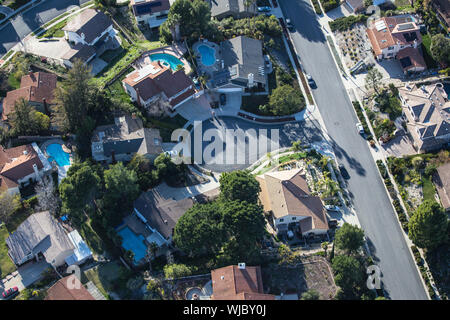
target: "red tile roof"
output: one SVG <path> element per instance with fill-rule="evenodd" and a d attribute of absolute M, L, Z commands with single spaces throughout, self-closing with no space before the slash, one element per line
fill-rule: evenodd
<path fill-rule="evenodd" d="M 57 282 L 51 287 L 47 291 L 47 295 L 45 300 L 95 300 L 93 296 L 89 292 L 81 283 L 75 275 L 72 275 L 61 279 Z"/>
<path fill-rule="evenodd" d="M 31 73 L 22 77 L 21 82 L 21 88 L 14 90 L 8 92 L 6 97 L 3 102 L 3 108 L 2 119 L 7 120 L 9 114 L 14 111 L 14 107 L 15 103 L 18 99 L 23 98 L 27 101 L 38 103 L 43 103 L 44 98 L 48 104 L 53 103 L 54 97 L 54 89 L 56 88 L 57 78 L 55 74 L 40 72 Z"/>
<path fill-rule="evenodd" d="M 23 145 L 15 148 L 5 149 L 0 145 L 0 189 L 4 190 L 9 188 L 18 187 L 18 180 L 34 172 L 33 165 L 36 164 L 38 170 L 44 167 L 38 155 L 31 145 Z"/>
<path fill-rule="evenodd" d="M 212 300 L 273 300 L 276 298 L 272 295 L 264 294 L 261 272 L 261 268 L 258 266 L 246 266 L 245 269 L 241 269 L 237 266 L 233 265 L 210 271 L 211 272 L 213 291 Z"/>
<path fill-rule="evenodd" d="M 417 48 L 408 47 L 399 51 L 396 58 L 399 60 L 406 58 L 410 58 L 409 59 L 411 63 L 412 64 L 404 67 L 403 66 L 402 64 L 402 68 L 406 71 L 413 68 L 422 68 L 426 69 L 426 64 L 424 59 L 422 55 Z"/>

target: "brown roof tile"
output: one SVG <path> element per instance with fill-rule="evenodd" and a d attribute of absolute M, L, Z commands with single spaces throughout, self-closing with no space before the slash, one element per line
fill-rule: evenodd
<path fill-rule="evenodd" d="M 75 275 L 73 275 L 63 278 L 56 282 L 53 286 L 48 289 L 47 294 L 45 300 L 95 300 L 93 296 L 89 292 L 81 283 Z"/>
<path fill-rule="evenodd" d="M 5 149 L 0 146 L 0 176 L 2 180 L 2 185 L 4 184 L 9 187 L 17 186 L 17 181 L 22 178 L 34 172 L 33 168 L 33 164 L 36 164 L 37 168 L 40 169 L 44 166 L 43 165 L 39 158 L 39 157 L 31 145 L 23 145 L 25 146 L 14 147 L 16 148 Z"/>
<path fill-rule="evenodd" d="M 436 172 L 433 178 L 437 190 L 442 204 L 445 210 L 450 210 L 450 162 L 445 164 L 438 167 Z"/>

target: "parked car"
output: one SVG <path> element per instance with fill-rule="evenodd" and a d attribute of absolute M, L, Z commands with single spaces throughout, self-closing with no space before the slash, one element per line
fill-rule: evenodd
<path fill-rule="evenodd" d="M 328 221 L 328 224 L 329 228 L 336 228 L 338 225 L 338 220 L 336 219 L 332 219 Z"/>
<path fill-rule="evenodd" d="M 339 164 L 339 166 L 338 167 L 343 178 L 347 180 L 350 179 L 349 173 L 348 172 L 344 166 L 345 165 Z"/>
<path fill-rule="evenodd" d="M 306 75 L 306 76 L 309 86 L 314 89 L 317 87 L 315 82 L 311 75 L 307 74 Z"/>
<path fill-rule="evenodd" d="M 364 128 L 361 123 L 357 123 L 356 126 L 357 129 L 360 134 L 364 134 L 365 133 Z"/>
<path fill-rule="evenodd" d="M 15 286 L 11 288 L 6 290 L 2 293 L 2 295 L 4 299 L 8 299 L 11 298 L 19 293 L 19 290 L 17 286 Z"/>
<path fill-rule="evenodd" d="M 294 27 L 290 19 L 286 19 L 285 21 L 287 29 L 291 31 L 295 30 L 294 29 Z"/>
<path fill-rule="evenodd" d="M 271 11 L 271 7 L 267 6 L 261 6 L 263 7 L 259 7 L 257 8 L 258 12 L 269 12 Z"/>
<path fill-rule="evenodd" d="M 226 103 L 226 96 L 223 92 L 221 95 L 220 93 L 220 101 L 221 105 L 225 105 Z"/>
<path fill-rule="evenodd" d="M 340 211 L 340 207 L 339 206 L 331 205 L 325 205 L 325 209 L 329 211 L 338 212 Z"/>

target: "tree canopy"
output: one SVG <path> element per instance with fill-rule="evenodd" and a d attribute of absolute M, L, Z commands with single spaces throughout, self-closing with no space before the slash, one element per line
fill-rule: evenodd
<path fill-rule="evenodd" d="M 44 132 L 48 130 L 50 126 L 50 118 L 46 115 L 38 111 L 33 107 L 23 98 L 21 98 L 16 101 L 14 106 L 14 110 L 9 116 L 9 121 L 11 125 L 12 129 L 12 134 L 16 136 L 21 135 L 35 135 Z"/>
<path fill-rule="evenodd" d="M 433 58 L 437 61 L 441 63 L 441 64 L 450 65 L 450 39 L 446 38 L 443 34 L 437 34 L 432 37 L 431 42 L 430 50 Z"/>
<path fill-rule="evenodd" d="M 361 272 L 362 267 L 359 261 L 355 257 L 351 256 L 340 255 L 335 257 L 332 261 L 332 267 L 335 274 L 335 283 L 343 290 L 344 294 L 348 297 L 352 296 L 355 291 L 363 284 L 364 280 L 364 274 L 365 273 Z"/>
<path fill-rule="evenodd" d="M 305 105 L 305 100 L 303 96 L 300 91 L 296 89 L 289 85 L 281 85 L 274 89 L 269 97 L 268 111 L 274 115 L 289 115 L 300 111 L 304 109 Z"/>
<path fill-rule="evenodd" d="M 446 241 L 447 237 L 447 225 L 448 223 L 447 216 L 444 212 L 443 208 L 436 201 L 426 200 L 418 207 L 410 219 L 408 225 L 409 230 L 408 234 L 411 239 L 418 247 L 432 249 Z"/>
<path fill-rule="evenodd" d="M 378 93 L 379 95 L 380 82 L 382 78 L 382 76 L 381 72 L 377 69 L 373 67 L 374 68 L 369 69 L 365 78 L 365 85 L 366 89 L 373 89 L 377 95 Z"/>
<path fill-rule="evenodd" d="M 232 172 L 226 172 L 222 173 L 219 180 L 220 186 L 221 195 L 224 199 L 232 201 L 235 200 L 246 201 L 250 203 L 257 203 L 258 199 L 259 192 L 261 191 L 259 184 L 254 177 L 254 176 L 247 171 L 234 171 Z"/>
<path fill-rule="evenodd" d="M 350 252 L 355 252 L 363 245 L 364 241 L 364 231 L 360 228 L 356 226 L 352 225 L 348 223 L 344 223 L 342 227 L 337 230 L 335 236 L 335 244 L 338 249 L 344 250 Z"/>

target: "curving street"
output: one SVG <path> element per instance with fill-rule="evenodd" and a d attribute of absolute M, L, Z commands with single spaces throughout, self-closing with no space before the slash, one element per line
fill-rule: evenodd
<path fill-rule="evenodd" d="M 381 269 L 383 278 L 384 289 L 391 299 L 401 299 L 424 300 L 428 299 L 414 262 L 409 252 L 395 213 L 391 205 L 386 191 L 367 143 L 357 132 L 355 125 L 358 122 L 349 98 L 327 44 L 325 36 L 314 12 L 308 0 L 278 0 L 286 18 L 290 18 L 296 29 L 291 35 L 294 45 L 307 72 L 315 79 L 318 88 L 312 91 L 331 140 L 338 162 L 346 167 L 351 177 L 348 186 L 358 218 L 365 232 L 374 259 Z"/>
<path fill-rule="evenodd" d="M 76 6 L 80 6 L 90 0 L 47 0 L 28 10 L 14 18 L 14 19 L 4 26 L 0 27 L 0 58 L 10 49 L 34 30 L 70 9 Z"/>

